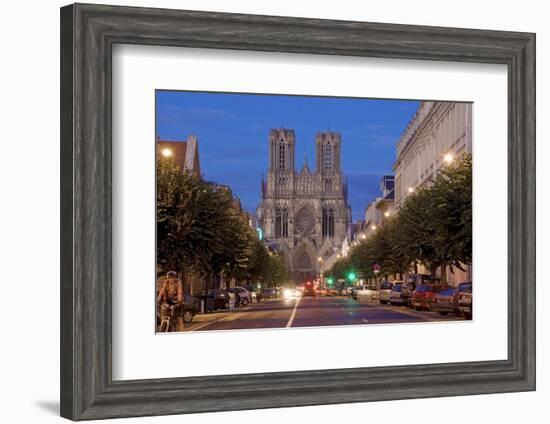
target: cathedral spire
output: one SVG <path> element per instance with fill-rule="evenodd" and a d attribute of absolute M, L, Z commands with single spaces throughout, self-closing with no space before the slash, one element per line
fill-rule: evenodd
<path fill-rule="evenodd" d="M 304 162 L 303 167 L 301 173 L 308 172 L 306 173 L 310 173 L 309 166 L 308 166 L 306 150 L 304 148 Z"/>

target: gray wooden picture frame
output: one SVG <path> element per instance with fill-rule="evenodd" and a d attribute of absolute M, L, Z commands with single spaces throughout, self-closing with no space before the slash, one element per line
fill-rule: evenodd
<path fill-rule="evenodd" d="M 530 33 L 493 31 L 203 12 L 74 4 L 61 9 L 61 405 L 61 416 L 74 420 L 235 410 L 523 391 L 535 390 L 535 35 Z M 508 70 L 508 360 L 234 375 L 123 381 L 113 381 L 111 377 L 112 199 L 111 92 L 112 48 L 115 43 L 213 48 L 408 59 L 505 64 Z"/>

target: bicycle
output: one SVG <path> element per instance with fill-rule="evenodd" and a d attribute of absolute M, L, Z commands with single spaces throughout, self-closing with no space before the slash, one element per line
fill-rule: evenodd
<path fill-rule="evenodd" d="M 174 331 L 175 322 L 174 321 L 174 312 L 176 308 L 176 305 L 170 305 L 165 303 L 160 306 L 160 316 L 161 320 L 158 328 L 158 332 L 162 333 L 163 332 L 167 332 Z"/>

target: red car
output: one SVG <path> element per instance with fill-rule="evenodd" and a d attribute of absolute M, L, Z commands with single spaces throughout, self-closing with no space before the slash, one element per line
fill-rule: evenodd
<path fill-rule="evenodd" d="M 306 282 L 303 291 L 303 296 L 305 297 L 307 296 L 316 297 L 316 291 L 314 287 L 312 282 Z"/>
<path fill-rule="evenodd" d="M 419 284 L 416 288 L 412 296 L 411 301 L 411 307 L 417 310 L 426 309 L 430 309 L 430 306 L 433 301 L 436 294 L 448 288 L 446 285 L 432 284 Z"/>

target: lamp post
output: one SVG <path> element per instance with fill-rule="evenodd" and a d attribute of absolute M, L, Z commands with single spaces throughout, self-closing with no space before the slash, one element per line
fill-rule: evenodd
<path fill-rule="evenodd" d="M 320 282 L 320 285 L 323 289 L 323 266 L 322 264 L 323 260 L 321 256 L 320 255 L 317 259 L 317 274 L 319 278 Z"/>
<path fill-rule="evenodd" d="M 448 152 L 450 153 L 445 154 L 443 158 L 444 162 L 448 164 L 452 163 L 454 161 L 454 157 L 452 153 Z"/>

